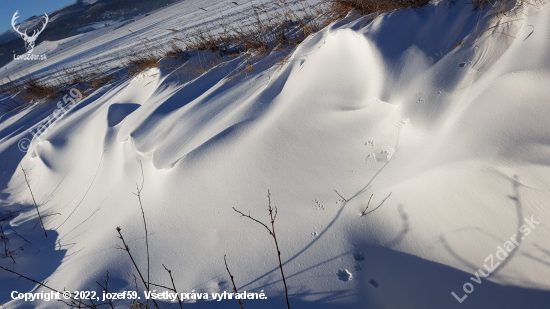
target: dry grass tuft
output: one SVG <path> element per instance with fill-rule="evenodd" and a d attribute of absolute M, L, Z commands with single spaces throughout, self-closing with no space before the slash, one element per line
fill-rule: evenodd
<path fill-rule="evenodd" d="M 200 29 L 182 38 L 173 38 L 175 40 L 184 42 L 187 46 L 187 50 L 194 50 L 218 52 L 222 55 L 229 55 L 234 56 L 244 53 L 252 52 L 256 55 L 266 54 L 279 47 L 299 44 L 311 34 L 323 28 L 334 19 L 329 17 L 328 6 L 324 3 L 311 5 L 301 1 L 290 4 L 285 0 L 279 0 L 268 10 L 266 5 L 253 6 L 253 13 L 243 16 L 237 24 L 231 24 L 221 25 L 224 32 L 217 32 L 213 29 Z M 173 28 L 168 30 L 175 32 Z"/>
<path fill-rule="evenodd" d="M 378 14 L 406 8 L 414 8 L 421 7 L 428 4 L 430 0 L 331 0 L 332 10 L 338 15 L 342 17 L 350 11 L 354 10 L 363 15 L 374 13 Z"/>
<path fill-rule="evenodd" d="M 22 95 L 22 97 L 31 101 L 38 99 L 44 99 L 53 97 L 59 94 L 60 92 L 59 88 L 53 85 L 42 80 L 39 80 L 32 76 L 27 78 L 25 90 L 27 91 Z"/>
<path fill-rule="evenodd" d="M 170 49 L 165 53 L 165 57 L 174 59 L 180 61 L 186 61 L 191 57 L 185 52 L 186 51 L 175 44 L 172 44 Z"/>
<path fill-rule="evenodd" d="M 378 13 L 402 8 L 419 7 L 427 4 L 429 0 L 326 0 L 316 4 L 309 4 L 305 1 L 279 0 L 275 3 L 252 6 L 250 13 L 242 13 L 238 23 L 215 25 L 190 32 L 176 29 L 166 29 L 175 36 L 172 44 L 158 44 L 129 30 L 142 45 L 141 51 L 117 56 L 122 66 L 103 70 L 105 63 L 93 63 L 64 68 L 49 76 L 20 76 L 13 80 L 9 78 L 0 85 L 0 93 L 16 94 L 26 102 L 22 105 L 18 103 L 14 105 L 16 109 L 39 103 L 63 93 L 74 87 L 78 87 L 85 96 L 89 90 L 98 88 L 122 78 L 133 77 L 148 69 L 161 66 L 159 60 L 163 58 L 174 59 L 168 62 L 171 70 L 179 67 L 181 63 L 190 60 L 197 51 L 199 56 L 186 65 L 184 70 L 199 77 L 228 58 L 244 55 L 249 58 L 269 54 L 273 51 L 282 51 L 294 48 L 312 34 L 320 30 L 332 22 L 346 16 L 350 10 L 355 10 L 363 14 Z M 233 80 L 236 76 L 250 72 L 254 68 L 248 67 L 227 80 Z M 282 65 L 288 62 L 288 57 L 276 62 L 276 65 Z M 5 110 L 13 107 L 2 103 Z M 185 47 L 179 47 L 176 43 L 184 43 Z M 494 1 L 492 0 L 472 0 L 476 1 Z M 220 25 L 223 31 L 219 33 Z"/>
<path fill-rule="evenodd" d="M 106 75 L 96 75 L 92 76 L 93 78 L 91 79 L 90 86 L 91 89 L 95 89 L 105 85 L 111 82 L 116 79 L 116 77 L 112 75 L 108 75 L 104 74 Z"/>
<path fill-rule="evenodd" d="M 127 72 L 128 76 L 135 76 L 147 69 L 151 68 L 160 67 L 159 59 L 160 58 L 152 54 L 140 55 L 135 54 L 129 56 L 129 60 L 127 63 Z"/>

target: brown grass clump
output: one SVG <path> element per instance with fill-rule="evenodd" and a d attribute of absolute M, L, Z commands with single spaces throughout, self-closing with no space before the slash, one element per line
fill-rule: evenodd
<path fill-rule="evenodd" d="M 328 7 L 325 3 L 311 5 L 301 1 L 290 4 L 285 0 L 279 0 L 269 10 L 266 5 L 254 6 L 252 14 L 244 15 L 237 24 L 230 24 L 222 25 L 224 32 L 217 32 L 213 29 L 200 29 L 182 38 L 174 38 L 174 40 L 185 42 L 188 50 L 194 50 L 218 52 L 223 55 L 234 55 L 252 51 L 257 55 L 266 54 L 279 47 L 298 44 L 311 34 L 321 29 L 335 19 L 327 18 L 330 12 L 326 12 Z M 168 29 L 173 32 L 180 32 L 173 29 Z"/>
<path fill-rule="evenodd" d="M 4 84 L 0 84 L 0 93 L 4 94 L 9 98 L 4 100 L 0 107 L 1 111 L 6 112 L 22 110 L 35 104 L 39 104 L 45 102 L 49 99 L 55 98 L 67 93 L 72 88 L 77 88 L 82 92 L 84 97 L 87 96 L 85 92 L 88 90 L 95 89 L 105 85 L 117 79 L 116 71 L 112 70 L 106 71 L 102 70 L 98 64 L 90 64 L 87 68 L 82 65 L 60 69 L 55 73 L 41 78 L 34 75 L 20 76 L 12 80 L 10 77 L 3 80 Z"/>
<path fill-rule="evenodd" d="M 89 63 L 61 69 L 47 77 L 29 76 L 20 76 L 13 80 L 1 81 L 0 92 L 8 94 L 19 94 L 19 97 L 31 105 L 59 95 L 74 87 L 80 88 L 85 96 L 88 90 L 99 88 L 120 78 L 135 76 L 147 69 L 161 66 L 160 58 L 169 58 L 175 60 L 168 62 L 172 69 L 180 66 L 173 61 L 184 62 L 189 60 L 194 51 L 203 51 L 212 52 L 210 55 L 199 53 L 198 61 L 188 64 L 184 69 L 198 77 L 221 63 L 226 55 L 233 57 L 246 53 L 249 58 L 269 53 L 273 50 L 282 49 L 299 44 L 309 35 L 321 29 L 334 19 L 329 17 L 330 13 L 326 3 L 310 5 L 302 1 L 277 0 L 276 4 L 253 6 L 253 12 L 243 15 L 238 23 L 222 25 L 223 32 L 219 33 L 214 30 L 219 28 L 217 24 L 212 29 L 204 28 L 187 34 L 180 38 L 174 37 L 172 45 L 157 44 L 129 30 L 142 45 L 142 52 L 135 52 L 117 57 L 124 69 L 113 68 L 102 70 L 103 63 Z M 10 104 L 2 103 L 3 110 L 14 109 Z M 181 32 L 176 29 L 168 29 L 176 36 Z M 240 74 L 250 72 L 253 68 L 249 66 Z M 182 48 L 176 45 L 177 42 L 185 43 L 186 47 Z M 13 103 L 18 108 L 21 104 Z"/>
<path fill-rule="evenodd" d="M 50 98 L 55 96 L 60 93 L 59 88 L 44 81 L 36 79 L 36 78 L 31 76 L 27 78 L 26 85 L 25 90 L 26 88 L 26 93 L 23 94 L 24 99 L 25 97 L 32 101 L 36 99 L 46 98 Z"/>
<path fill-rule="evenodd" d="M 206 50 L 211 51 L 224 51 L 228 49 L 228 43 L 230 42 L 230 38 L 215 34 L 211 32 L 200 29 L 196 31 L 189 36 L 182 40 L 186 42 L 188 50 L 197 50 L 202 51 Z"/>
<path fill-rule="evenodd" d="M 160 67 L 159 59 L 160 58 L 152 54 L 147 54 L 145 55 L 129 55 L 129 61 L 127 62 L 128 76 L 133 76 L 137 75 L 147 69 L 151 68 Z"/>
<path fill-rule="evenodd" d="M 355 10 L 362 14 L 379 13 L 403 8 L 418 7 L 427 4 L 429 0 L 326 0 L 316 4 L 309 4 L 304 1 L 279 0 L 271 4 L 253 5 L 250 13 L 242 13 L 237 23 L 215 25 L 190 32 L 186 31 L 185 35 L 177 29 L 167 29 L 175 35 L 172 45 L 158 44 L 129 30 L 142 45 L 141 51 L 119 56 L 123 69 L 113 68 L 102 70 L 103 63 L 88 64 L 59 69 L 56 73 L 46 77 L 22 76 L 13 80 L 9 78 L 0 85 L 0 92 L 10 94 L 20 94 L 19 97 L 31 105 L 59 95 L 77 86 L 85 94 L 89 90 L 98 88 L 124 77 L 133 77 L 147 69 L 161 66 L 160 58 L 174 59 L 168 62 L 170 69 L 179 67 L 180 63 L 188 61 L 195 52 L 199 51 L 198 61 L 185 65 L 185 70 L 195 75 L 200 76 L 221 63 L 226 56 L 233 57 L 245 54 L 248 58 L 269 54 L 273 51 L 290 49 L 299 44 L 310 35 L 320 30 L 332 22 L 345 17 L 350 10 Z M 4 109 L 20 108 L 20 103 L 2 103 Z M 227 80 L 233 80 L 236 76 L 250 72 L 254 68 L 247 66 L 245 70 Z M 287 62 L 289 58 L 285 58 L 276 64 L 281 65 Z M 185 48 L 178 47 L 177 42 L 185 43 Z M 484 2 L 495 0 L 471 0 Z M 220 26 L 224 30 L 219 32 Z"/>
<path fill-rule="evenodd" d="M 380 14 L 380 13 L 393 11 L 399 9 L 421 7 L 428 4 L 430 0 L 330 0 L 331 4 L 334 11 L 339 13 L 341 16 L 346 14 L 350 11 L 355 10 L 364 15 L 375 13 Z"/>
<path fill-rule="evenodd" d="M 186 51 L 175 44 L 172 44 L 171 48 L 165 53 L 165 57 L 170 58 L 177 60 L 184 61 L 188 60 L 191 57 L 185 52 Z"/>
<path fill-rule="evenodd" d="M 95 89 L 100 87 L 111 82 L 111 81 L 115 80 L 115 76 L 111 75 L 105 75 L 107 74 L 103 75 L 96 75 L 91 79 L 90 86 L 91 89 Z"/>

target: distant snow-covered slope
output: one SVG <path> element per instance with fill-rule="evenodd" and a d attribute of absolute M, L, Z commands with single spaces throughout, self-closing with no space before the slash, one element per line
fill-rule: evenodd
<path fill-rule="evenodd" d="M 106 20 L 131 19 L 137 16 L 149 13 L 180 1 L 180 0 L 98 0 L 94 1 L 79 1 L 49 13 L 49 21 L 45 29 L 36 39 L 37 46 L 44 41 L 52 41 L 63 40 L 73 36 L 78 35 L 83 27 L 90 26 L 97 22 Z M 26 52 L 23 40 L 19 40 L 19 36 L 12 28 L 0 34 L 0 67 L 4 68 L 3 74 L 5 74 L 5 65 L 13 60 L 13 53 L 22 54 Z M 44 21 L 44 15 L 39 16 L 34 16 L 24 21 L 17 20 L 19 29 L 30 33 L 41 28 Z M 19 72 L 23 71 L 28 68 L 19 67 Z"/>

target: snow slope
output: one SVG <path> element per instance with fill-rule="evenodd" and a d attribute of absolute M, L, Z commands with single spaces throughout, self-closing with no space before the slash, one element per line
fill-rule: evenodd
<path fill-rule="evenodd" d="M 136 22 L 125 25 L 128 21 L 120 21 L 93 31 L 67 38 L 58 42 L 65 44 L 54 50 L 43 50 L 39 47 L 47 42 L 41 43 L 34 52 L 36 54 L 45 53 L 49 61 L 11 61 L 0 70 L 0 78 L 31 74 L 42 76 L 48 76 L 54 74 L 57 68 L 77 66 L 83 64 L 97 63 L 106 69 L 120 65 L 120 58 L 129 53 L 136 53 L 145 49 L 143 40 L 147 40 L 151 46 L 166 46 L 170 47 L 176 34 L 168 29 L 179 29 L 183 34 L 201 30 L 211 29 L 222 31 L 219 24 L 234 25 L 253 16 L 253 7 L 263 7 L 259 12 L 264 19 L 266 14 L 271 14 L 280 9 L 279 0 L 253 0 L 235 5 L 236 2 L 229 0 L 187 0 L 170 5 L 147 16 L 137 16 L 133 18 Z M 288 1 L 291 7 L 296 7 L 300 4 L 306 3 L 315 4 L 321 0 L 308 0 L 304 2 L 297 0 Z"/>
<path fill-rule="evenodd" d="M 0 126 L 0 161 L 8 164 L 0 179 L 2 210 L 23 210 L 8 224 L 32 241 L 15 265 L 5 258 L 0 263 L 60 289 L 100 291 L 97 283 L 109 272 L 114 292 L 133 289 L 132 264 L 119 246 L 115 227 L 119 227 L 142 270 L 146 268 L 143 225 L 137 197 L 132 194 L 143 179 L 137 158 L 143 161 L 144 181 L 142 196 L 151 252 L 151 282 L 170 285 L 162 263 L 172 270 L 178 291 L 216 292 L 232 290 L 223 260 L 225 254 L 239 291 L 266 292 L 267 300 L 246 300 L 248 308 L 284 308 L 284 294 L 274 246 L 265 228 L 233 212 L 233 207 L 267 223 L 267 189 L 278 211 L 276 227 L 292 308 L 547 308 L 550 298 L 550 209 L 550 143 L 549 139 L 550 19 L 547 7 L 523 6 L 520 14 L 494 19 L 491 12 L 474 12 L 469 5 L 438 3 L 416 10 L 401 10 L 373 19 L 352 15 L 307 38 L 281 66 L 285 53 L 277 51 L 268 56 L 231 58 L 197 78 L 184 69 L 207 55 L 199 53 L 174 72 L 162 67 L 93 94 L 82 101 L 38 142 L 34 140 L 25 156 L 15 145 L 55 107 L 39 106 L 16 115 L 4 114 Z M 512 237 L 519 243 L 486 279 L 478 270 Z M 0 302 L 8 302 L 10 290 L 29 291 L 34 286 L 4 272 L 0 273 Z M 49 230 L 47 241 L 35 225 L 38 219 L 18 163 L 28 169 L 31 186 Z M 55 307 L 58 303 L 10 301 L 6 308 Z M 202 301 L 200 308 L 236 308 L 236 301 Z M 519 231 L 526 217 L 541 223 L 522 239 Z M 474 289 L 461 304 L 450 293 L 463 297 L 463 287 L 468 281 Z M 241 74 L 248 63 L 255 70 Z M 474 283 L 477 273 L 482 283 Z"/>

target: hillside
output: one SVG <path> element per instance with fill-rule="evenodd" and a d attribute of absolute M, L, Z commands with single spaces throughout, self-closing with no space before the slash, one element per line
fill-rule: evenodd
<path fill-rule="evenodd" d="M 550 300 L 550 132 L 550 17 L 547 3 L 508 3 L 475 10 L 470 3 L 440 1 L 416 8 L 362 16 L 355 11 L 308 36 L 300 45 L 231 54 L 201 50 L 187 50 L 183 60 L 161 59 L 159 64 L 133 76 L 90 90 L 40 137 L 32 136 L 59 112 L 59 98 L 0 116 L 0 218 L 12 249 L 22 245 L 24 250 L 0 259 L 0 265 L 60 290 L 104 292 L 100 285 L 109 277 L 108 291 L 115 293 L 138 290 L 143 302 L 145 289 L 133 261 L 159 292 L 168 291 L 174 283 L 180 293 L 207 293 L 208 300 L 185 299 L 182 308 L 238 308 L 237 300 L 212 300 L 213 294 L 233 291 L 229 268 L 239 292 L 264 293 L 267 299 L 246 299 L 244 308 L 285 308 L 285 291 L 276 253 L 279 249 L 291 308 L 437 308 L 547 308 Z M 46 76 L 65 66 L 101 59 L 104 66 L 115 66 L 117 53 L 144 45 L 136 37 L 158 44 L 222 20 L 238 22 L 240 16 L 262 4 L 275 6 L 276 1 L 256 1 L 246 4 L 218 1 L 187 0 L 159 10 L 120 29 L 97 29 L 83 36 L 64 38 L 66 49 L 42 63 L 28 64 L 27 71 Z M 66 308 L 62 302 L 11 300 L 10 291 L 30 292 L 36 285 L 0 268 L 0 302 L 7 308 Z M 235 211 L 254 217 L 271 228 L 268 205 L 277 207 L 275 226 L 278 250 L 266 228 Z M 177 300 L 157 300 L 159 307 L 178 307 Z M 0 96 L 0 103 L 20 99 L 19 93 Z M 18 72 L 18 64 L 10 63 L 4 72 Z M 41 231 L 37 208 L 41 214 L 46 231 Z M 128 307 L 128 300 L 116 300 L 115 305 Z M 127 244 L 134 260 L 122 249 Z M 164 267 L 172 271 L 173 283 Z"/>
<path fill-rule="evenodd" d="M 127 20 L 139 15 L 142 15 L 174 3 L 179 0 L 160 0 L 156 1 L 142 0 L 99 0 L 97 1 L 78 1 L 74 4 L 55 11 L 49 14 L 50 21 L 44 30 L 39 36 L 35 44 L 38 45 L 44 41 L 56 41 L 65 39 L 84 32 L 87 32 L 80 30 L 98 22 L 104 22 L 118 20 Z M 26 52 L 24 42 L 12 28 L 0 35 L 0 68 L 13 60 L 13 53 L 22 54 Z M 43 16 L 34 16 L 20 23 L 20 29 L 26 29 L 30 34 L 34 29 L 39 29 L 44 21 Z"/>

